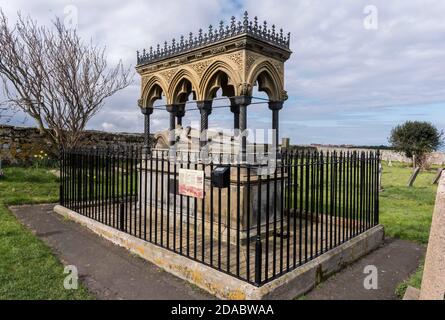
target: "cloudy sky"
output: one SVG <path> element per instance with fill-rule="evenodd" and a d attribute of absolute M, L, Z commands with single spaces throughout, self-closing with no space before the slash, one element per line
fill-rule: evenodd
<path fill-rule="evenodd" d="M 122 59 L 126 66 L 135 66 L 136 51 L 199 29 L 223 20 L 228 21 L 233 14 L 240 18 L 245 10 L 259 18 L 291 32 L 291 47 L 293 54 L 286 65 L 286 87 L 289 97 L 281 114 L 281 133 L 297 144 L 320 143 L 369 145 L 386 144 L 391 127 L 406 120 L 429 120 L 441 129 L 445 128 L 445 1 L 441 0 L 274 0 L 145 0 L 66 1 L 62 0 L 0 0 L 0 6 L 11 22 L 15 20 L 16 12 L 29 13 L 42 24 L 49 24 L 55 15 L 64 18 L 77 12 L 77 27 L 82 36 L 106 47 L 110 64 Z M 143 120 L 136 103 L 139 95 L 139 79 L 136 75 L 133 85 L 110 98 L 101 111 L 89 124 L 88 128 L 111 131 L 143 132 Z M 249 110 L 249 127 L 270 127 L 270 113 L 264 105 L 254 105 Z M 230 126 L 231 119 L 229 110 L 219 109 L 211 115 L 210 124 L 216 127 Z M 157 110 L 154 115 L 154 130 L 164 129 L 168 126 L 167 113 Z M 185 124 L 197 125 L 198 114 L 186 114 Z M 31 125 L 32 121 L 18 114 L 12 123 Z M 370 19 L 369 6 L 378 11 L 378 21 Z"/>

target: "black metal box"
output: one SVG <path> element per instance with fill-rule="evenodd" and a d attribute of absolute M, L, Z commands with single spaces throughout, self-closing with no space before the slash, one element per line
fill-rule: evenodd
<path fill-rule="evenodd" d="M 228 188 L 230 185 L 230 167 L 228 166 L 218 166 L 213 170 L 212 179 L 212 185 L 213 187 L 222 188 Z"/>

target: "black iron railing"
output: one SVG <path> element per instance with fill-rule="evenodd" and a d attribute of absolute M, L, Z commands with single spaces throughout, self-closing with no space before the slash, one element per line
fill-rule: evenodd
<path fill-rule="evenodd" d="M 230 174 L 227 187 L 215 187 L 215 168 L 222 164 L 212 161 L 204 163 L 191 160 L 190 153 L 179 162 L 172 161 L 167 152 L 154 150 L 150 152 L 138 146 L 122 148 L 97 148 L 65 150 L 61 151 L 61 172 L 60 201 L 62 205 L 83 215 L 241 279 L 258 286 L 294 269 L 378 224 L 379 201 L 378 196 L 378 180 L 379 152 L 359 153 L 355 152 L 337 153 L 296 152 L 280 154 L 273 170 L 259 173 L 259 165 L 224 163 Z M 203 172 L 203 198 L 182 195 L 179 191 L 179 173 L 184 168 Z"/>

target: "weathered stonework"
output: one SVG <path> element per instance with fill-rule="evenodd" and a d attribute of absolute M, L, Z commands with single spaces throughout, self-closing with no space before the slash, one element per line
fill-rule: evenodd
<path fill-rule="evenodd" d="M 282 101 L 286 99 L 287 95 L 284 89 L 284 63 L 290 56 L 291 52 L 283 42 L 273 42 L 272 36 L 257 30 L 266 30 L 252 26 L 245 31 L 236 31 L 220 41 L 211 40 L 185 51 L 184 39 L 181 38 L 180 51 L 177 44 L 173 43 L 171 47 L 165 47 L 166 55 L 162 54 L 163 50 L 152 53 L 147 57 L 158 57 L 154 59 L 141 59 L 136 68 L 141 77 L 141 108 L 151 108 L 155 100 L 165 94 L 167 105 L 183 103 L 184 97 L 193 92 L 196 100 L 200 101 L 214 99 L 216 92 L 216 88 L 221 88 L 223 92 L 235 96 L 247 95 L 251 97 L 253 87 L 258 83 L 260 91 L 265 91 L 271 101 Z M 229 32 L 219 29 L 221 34 Z M 274 37 L 280 37 L 275 32 Z"/>
<path fill-rule="evenodd" d="M 85 226 L 94 232 L 117 245 L 121 246 L 177 276 L 192 283 L 222 299 L 235 300 L 257 300 L 292 299 L 309 291 L 322 281 L 369 252 L 379 247 L 384 239 L 384 228 L 380 225 L 376 226 L 297 268 L 260 287 L 258 287 L 228 275 L 201 263 L 192 260 L 170 251 L 100 223 L 85 216 L 79 214 L 62 206 L 56 205 L 54 211 Z"/>
<path fill-rule="evenodd" d="M 37 128 L 29 127 L 17 127 L 6 125 L 0 125 L 0 156 L 4 164 L 28 164 L 34 161 L 34 156 L 41 153 L 42 151 L 50 156 L 50 146 L 40 134 Z M 114 145 L 135 144 L 143 144 L 143 134 L 111 133 L 96 131 L 86 131 L 82 143 L 83 145 L 94 146 Z"/>
<path fill-rule="evenodd" d="M 401 153 L 393 150 L 380 150 L 381 158 L 382 161 L 390 161 L 408 163 L 412 164 L 412 160 L 408 158 Z M 376 151 L 372 149 L 360 148 L 352 148 L 342 147 L 328 146 L 313 145 L 307 147 L 312 149 L 325 152 L 329 151 L 330 152 L 334 151 L 341 152 L 351 152 L 353 151 L 362 152 Z M 429 165 L 438 165 L 445 166 L 445 152 L 432 152 L 426 156 L 425 162 Z"/>

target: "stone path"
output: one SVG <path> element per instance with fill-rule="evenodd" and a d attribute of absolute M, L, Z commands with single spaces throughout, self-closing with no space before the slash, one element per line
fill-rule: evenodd
<path fill-rule="evenodd" d="M 40 238 L 49 245 L 65 265 L 76 265 L 83 282 L 98 299 L 177 299 L 194 300 L 213 299 L 211 295 L 164 271 L 156 266 L 101 238 L 84 227 L 74 222 L 66 220 L 52 211 L 54 205 L 34 205 L 30 206 L 11 207 L 12 211 L 22 223 L 32 230 Z M 410 242 L 401 240 L 387 239 L 383 246 L 326 281 L 305 296 L 308 299 L 397 299 L 394 292 L 397 285 L 414 272 L 425 252 L 425 247 Z M 375 265 L 379 271 L 378 290 L 367 290 L 362 286 L 365 275 L 363 271 L 366 265 Z"/>
<path fill-rule="evenodd" d="M 397 299 L 395 292 L 397 285 L 409 277 L 417 268 L 421 260 L 425 253 L 425 248 L 420 245 L 407 241 L 395 239 L 386 239 L 383 246 L 332 277 L 307 294 L 305 298 L 312 300 L 388 300 Z M 377 267 L 378 273 L 378 290 L 366 290 L 363 285 L 365 277 L 364 270 L 367 265 L 373 265 Z"/>
<path fill-rule="evenodd" d="M 211 295 L 164 271 L 153 264 L 133 255 L 123 248 L 117 246 L 91 232 L 83 226 L 67 220 L 53 212 L 54 205 L 33 205 L 29 206 L 11 207 L 12 211 L 22 223 L 31 229 L 40 238 L 49 245 L 65 265 L 74 265 L 78 268 L 79 276 L 83 282 L 98 299 L 161 299 L 174 300 L 178 299 L 195 300 L 213 299 Z"/>

